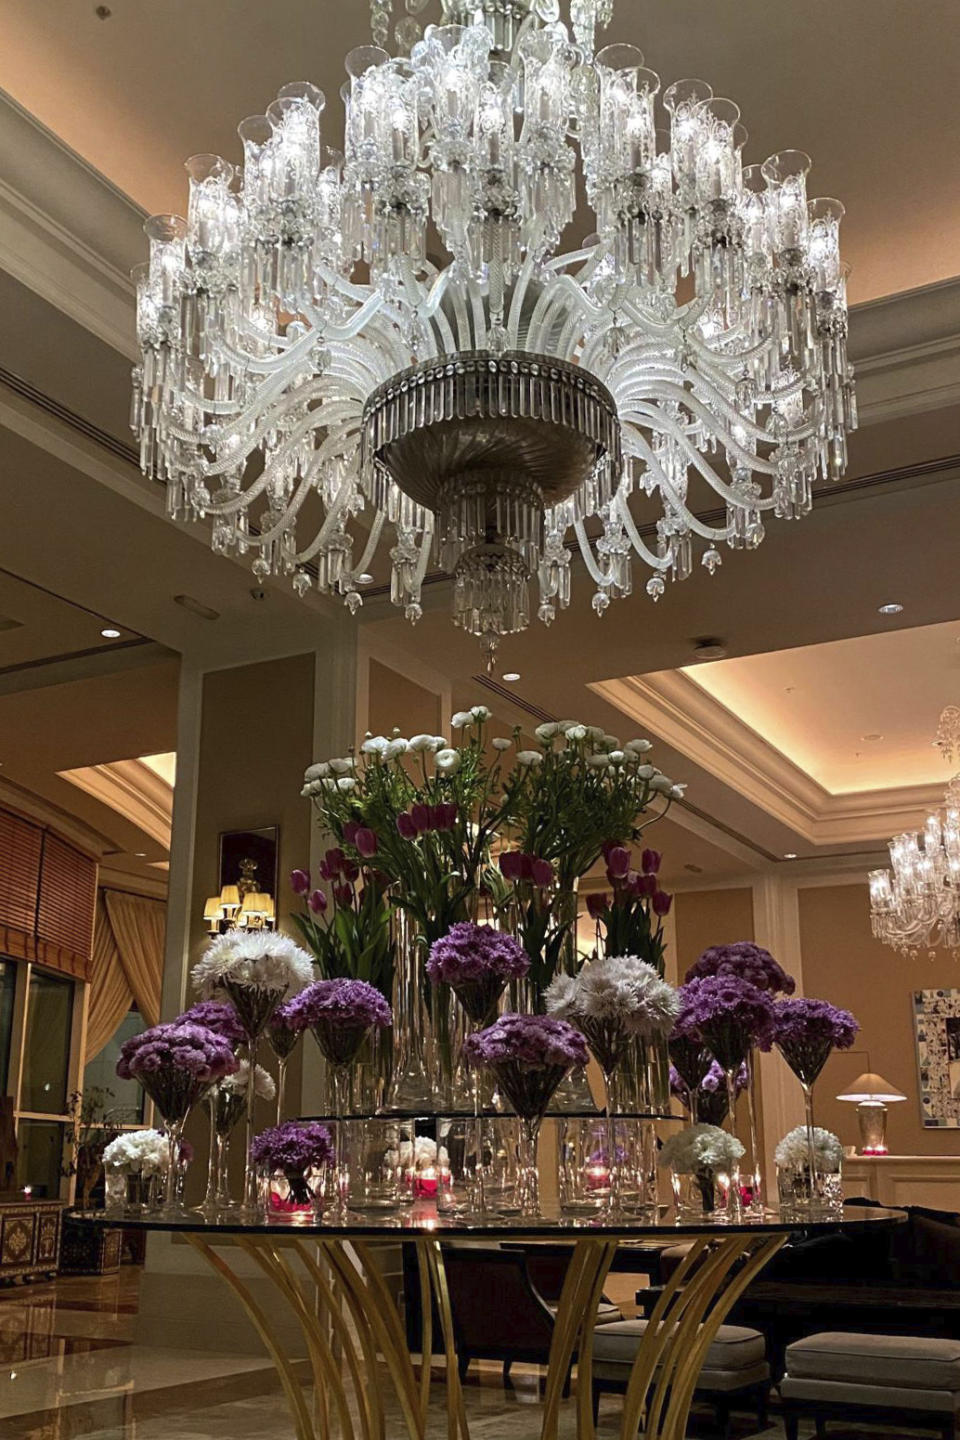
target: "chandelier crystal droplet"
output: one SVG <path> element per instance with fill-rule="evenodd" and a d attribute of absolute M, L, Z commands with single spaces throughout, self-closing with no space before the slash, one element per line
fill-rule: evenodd
<path fill-rule="evenodd" d="M 572 550 L 578 550 L 595 587 L 594 610 L 631 591 L 635 557 L 653 571 L 645 587 L 653 599 L 693 570 L 695 546 L 712 576 L 726 547 L 752 550 L 763 540 L 765 516 L 798 517 L 810 511 L 815 478 L 840 478 L 857 412 L 847 345 L 846 269 L 839 257 L 840 202 L 807 199 L 808 156 L 790 150 L 745 168 L 739 108 L 695 79 L 665 89 L 632 45 L 593 49 L 613 0 L 569 0 L 569 30 L 556 0 L 441 0 L 443 25 L 423 25 L 430 0 L 372 0 L 373 44 L 348 54 L 344 154 L 322 146 L 323 93 L 307 82 L 286 85 L 265 113 L 241 123 L 242 170 L 211 154 L 190 159 L 188 214 L 148 220 L 149 262 L 136 270 L 141 364 L 134 370 L 133 420 L 145 473 L 166 482 L 170 517 L 210 521 L 215 552 L 250 556 L 255 577 L 288 576 L 298 595 L 315 586 L 355 609 L 381 544 L 391 560 L 390 596 L 412 622 L 421 617 L 421 588 L 432 565 L 452 575 L 454 623 L 480 637 L 491 663 L 500 636 L 527 628 L 532 604 L 545 624 L 570 602 Z M 596 231 L 573 250 L 559 250 L 581 192 L 595 215 Z M 389 56 L 390 35 L 410 55 Z"/>

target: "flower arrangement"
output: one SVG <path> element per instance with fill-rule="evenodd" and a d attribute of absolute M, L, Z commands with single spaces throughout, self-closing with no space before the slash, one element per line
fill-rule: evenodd
<path fill-rule="evenodd" d="M 681 1011 L 675 1029 L 679 1035 L 705 1045 L 727 1073 L 738 1069 L 752 1048 L 770 1049 L 774 1034 L 774 1007 L 769 993 L 729 973 L 717 974 L 689 980 L 680 988 Z"/>
<path fill-rule="evenodd" d="M 677 1098 L 688 1112 L 694 1122 L 722 1126 L 729 1114 L 729 1097 L 722 1068 L 715 1060 L 710 1060 L 709 1066 L 698 1085 L 691 1087 L 684 1078 L 675 1064 L 671 1064 L 669 1073 L 671 1093 Z M 736 1075 L 734 1085 L 736 1098 L 743 1092 L 750 1081 L 746 1065 L 742 1065 Z"/>
<path fill-rule="evenodd" d="M 236 1072 L 225 1077 L 220 1083 L 220 1089 L 239 1095 L 245 1096 L 249 1078 L 249 1061 L 241 1058 Z M 276 1086 L 272 1076 L 263 1066 L 255 1065 L 254 1088 L 256 1097 L 271 1102 L 276 1097 Z"/>
<path fill-rule="evenodd" d="M 237 1004 L 237 992 L 246 989 L 285 993 L 301 989 L 314 977 L 311 957 L 288 937 L 271 931 L 247 931 L 233 930 L 215 938 L 208 946 L 202 958 L 193 969 L 192 978 L 196 989 L 204 1000 L 223 999 L 226 994 Z"/>
<path fill-rule="evenodd" d="M 603 849 L 610 892 L 595 892 L 587 896 L 587 909 L 597 928 L 597 952 L 608 955 L 634 954 L 651 964 L 662 977 L 664 966 L 664 950 L 663 921 L 671 908 L 672 897 L 660 887 L 658 876 L 662 858 L 659 852 L 646 848 L 642 851 L 639 870 L 634 868 L 632 851 L 627 846 L 607 841 Z"/>
<path fill-rule="evenodd" d="M 147 1176 L 160 1174 L 165 1171 L 168 1161 L 167 1136 L 154 1129 L 144 1129 L 136 1131 L 121 1133 L 104 1148 L 103 1163 L 106 1170 L 128 1174 L 138 1173 Z"/>
<path fill-rule="evenodd" d="M 676 990 L 662 979 L 654 967 L 635 955 L 601 957 L 586 964 L 575 977 L 557 975 L 545 994 L 547 1013 L 570 1020 L 582 1030 L 608 1079 L 619 1063 L 630 1039 L 637 1036 L 669 1035 L 676 1021 L 681 1006 Z"/>
<path fill-rule="evenodd" d="M 820 1074 L 833 1049 L 845 1050 L 851 1047 L 859 1030 L 859 1024 L 850 1012 L 836 1007 L 825 1001 L 809 998 L 796 998 L 782 1001 L 775 1006 L 775 1043 L 792 1071 L 805 1086 L 811 1086 Z"/>
<path fill-rule="evenodd" d="M 659 1162 L 662 1167 L 671 1169 L 678 1174 L 715 1175 L 719 1172 L 733 1173 L 744 1153 L 744 1146 L 736 1137 L 718 1127 L 707 1124 L 696 1124 L 669 1137 L 662 1146 Z"/>
<path fill-rule="evenodd" d="M 129 1038 L 122 1046 L 116 1069 L 119 1078 L 138 1080 L 168 1122 L 181 1122 L 192 1107 L 213 1084 L 236 1071 L 239 1063 L 229 1042 L 216 1032 L 200 1025 L 173 1022 L 156 1026 Z"/>
<path fill-rule="evenodd" d="M 314 887 L 309 871 L 295 870 L 290 878 L 294 893 L 305 898 L 305 909 L 292 917 L 323 979 L 354 978 L 373 984 L 386 998 L 392 995 L 395 966 L 395 947 L 387 889 L 390 879 L 374 864 L 378 848 L 377 835 L 351 820 L 344 827 L 344 839 L 356 849 L 357 859 L 350 858 L 339 845 L 328 848 L 320 865 L 320 877 L 328 888 Z"/>
<path fill-rule="evenodd" d="M 463 1047 L 464 1058 L 472 1066 L 491 1068 L 515 1112 L 522 1117 L 541 1116 L 558 1084 L 570 1069 L 587 1064 L 588 1054 L 583 1035 L 571 1023 L 548 1016 L 505 1013 L 488 1027 L 467 1037 Z"/>
<path fill-rule="evenodd" d="M 272 1014 L 267 1027 L 267 1036 L 272 1050 L 280 1061 L 285 1061 L 291 1054 L 302 1032 L 297 1028 L 289 1023 L 289 1007 L 293 1002 L 289 1000 L 281 1003 Z"/>
<path fill-rule="evenodd" d="M 200 1025 L 214 1031 L 228 1041 L 235 1049 L 245 1042 L 246 1037 L 244 1029 L 235 1008 L 229 1002 L 218 1000 L 204 1000 L 195 1004 L 177 1018 L 176 1023 Z"/>
<path fill-rule="evenodd" d="M 778 1144 L 775 1151 L 775 1161 L 777 1166 L 784 1169 L 801 1170 L 809 1166 L 811 1153 L 808 1130 L 804 1124 L 790 1131 Z M 836 1174 L 842 1167 L 843 1148 L 839 1138 L 831 1132 L 821 1127 L 813 1127 L 813 1152 L 816 1171 L 825 1174 Z"/>
<path fill-rule="evenodd" d="M 329 1130 L 319 1122 L 301 1121 L 289 1121 L 277 1126 L 269 1127 L 254 1137 L 252 1148 L 253 1157 L 256 1163 L 272 1170 L 282 1171 L 286 1176 L 303 1175 L 309 1170 L 327 1165 L 333 1159 L 333 1148 Z"/>
<path fill-rule="evenodd" d="M 508 934 L 490 926 L 464 921 L 453 926 L 446 936 L 433 942 L 426 965 L 426 973 L 432 984 L 446 983 L 450 985 L 467 1015 L 475 1024 L 482 1024 L 488 1020 L 509 981 L 523 978 L 530 970 L 530 960 L 518 941 Z"/>
<path fill-rule="evenodd" d="M 793 995 L 796 980 L 785 972 L 768 950 L 750 941 L 741 941 L 707 948 L 686 974 L 685 981 L 718 976 L 727 976 L 742 980 L 763 991 Z"/>
<path fill-rule="evenodd" d="M 391 1006 L 375 987 L 363 981 L 340 978 L 314 982 L 289 1002 L 286 1012 L 287 1025 L 296 1030 L 311 1029 L 327 1059 L 336 1067 L 345 1065 L 354 1059 L 366 1034 L 372 1029 L 387 1028 L 392 1022 Z"/>

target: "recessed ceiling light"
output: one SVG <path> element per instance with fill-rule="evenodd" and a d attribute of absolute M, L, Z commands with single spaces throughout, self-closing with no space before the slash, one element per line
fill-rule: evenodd
<path fill-rule="evenodd" d="M 100 633 L 103 638 L 112 639 L 120 638 L 121 633 L 118 629 L 111 627 L 106 627 L 101 629 Z"/>
<path fill-rule="evenodd" d="M 891 616 L 901 613 L 904 609 L 903 605 L 897 602 L 887 602 L 878 606 L 878 613 L 885 616 Z"/>
<path fill-rule="evenodd" d="M 368 585 L 374 583 L 374 576 L 367 572 L 362 572 L 357 578 L 357 584 Z"/>
<path fill-rule="evenodd" d="M 793 860 L 798 859 L 797 852 L 785 852 L 783 858 L 787 860 Z"/>
<path fill-rule="evenodd" d="M 510 683 L 518 682 L 521 677 L 519 672 L 504 672 L 501 679 L 505 682 Z"/>
<path fill-rule="evenodd" d="M 725 643 L 721 639 L 714 637 L 702 637 L 694 640 L 693 644 L 694 650 L 694 659 L 702 661 L 712 661 L 724 659 L 728 653 Z"/>
<path fill-rule="evenodd" d="M 134 852 L 135 858 L 145 858 L 146 852 Z"/>
<path fill-rule="evenodd" d="M 872 733 L 865 734 L 860 738 L 864 741 L 869 742 L 875 742 L 882 741 L 884 737 L 881 733 Z"/>

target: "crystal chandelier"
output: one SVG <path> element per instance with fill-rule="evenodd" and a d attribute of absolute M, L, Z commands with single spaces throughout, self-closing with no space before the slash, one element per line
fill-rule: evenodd
<path fill-rule="evenodd" d="M 906 832 L 889 841 L 891 870 L 879 869 L 869 873 L 872 930 L 875 937 L 904 953 L 915 957 L 922 947 L 940 946 L 960 956 L 960 774 L 953 776 L 946 790 L 944 811 L 928 815 L 922 834 Z M 934 745 L 950 764 L 960 757 L 960 708 L 949 706 L 942 712 Z"/>
<path fill-rule="evenodd" d="M 855 414 L 837 200 L 806 200 L 807 156 L 791 150 L 744 169 L 738 107 L 695 79 L 662 86 L 632 45 L 595 49 L 596 30 L 610 20 L 613 0 L 570 0 L 570 29 L 559 20 L 559 0 L 441 0 L 443 25 L 420 26 L 428 0 L 408 0 L 393 37 L 409 56 L 366 45 L 348 54 L 344 155 L 321 145 L 322 93 L 308 82 L 285 86 L 265 114 L 242 121 L 243 170 L 209 154 L 190 159 L 188 216 L 149 219 L 150 261 L 136 271 L 141 365 L 135 370 L 133 416 L 145 472 L 166 482 L 171 517 L 211 520 L 214 551 L 251 556 L 255 576 L 287 575 L 300 595 L 313 585 L 357 609 L 378 546 L 389 549 L 392 600 L 415 622 L 431 562 L 452 576 L 454 622 L 480 639 L 491 663 L 500 636 L 527 628 L 534 581 L 538 618 L 548 624 L 570 600 L 572 552 L 578 549 L 595 588 L 594 610 L 631 591 L 634 556 L 646 564 L 651 598 L 692 572 L 695 545 L 709 574 L 721 563 L 721 546 L 752 550 L 764 538 L 764 516 L 800 517 L 809 511 L 815 477 L 841 477 Z M 582 184 L 597 230 L 574 249 L 560 249 Z M 372 0 L 373 38 L 390 40 L 390 0 Z M 722 503 L 721 519 L 698 517 L 710 488 Z"/>

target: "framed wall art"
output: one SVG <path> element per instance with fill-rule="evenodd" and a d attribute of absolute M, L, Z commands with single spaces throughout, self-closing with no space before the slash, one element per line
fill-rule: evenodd
<path fill-rule="evenodd" d="M 916 1032 L 922 1124 L 927 1128 L 960 1128 L 960 989 L 928 989 L 914 992 L 914 1015 Z"/>

